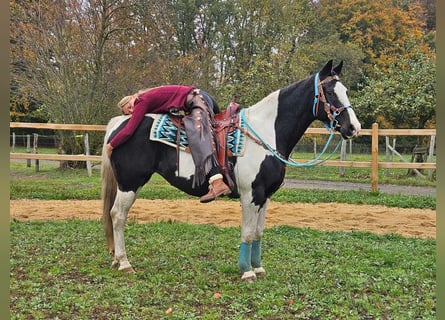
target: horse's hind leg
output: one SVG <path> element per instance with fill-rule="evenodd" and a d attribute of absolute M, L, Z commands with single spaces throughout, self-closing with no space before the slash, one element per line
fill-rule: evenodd
<path fill-rule="evenodd" d="M 111 267 L 118 267 L 118 270 L 126 272 L 134 272 L 134 270 L 129 262 L 126 254 L 124 234 L 124 230 L 129 210 L 133 204 L 136 198 L 136 193 L 131 191 L 127 192 L 123 192 L 118 190 L 115 201 L 110 213 L 112 219 L 115 249 L 113 262 Z"/>

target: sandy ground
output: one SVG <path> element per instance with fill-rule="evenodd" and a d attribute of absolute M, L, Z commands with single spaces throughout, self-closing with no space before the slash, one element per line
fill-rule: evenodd
<path fill-rule="evenodd" d="M 315 204 L 299 203 L 282 203 L 272 202 L 269 207 L 266 219 L 266 228 L 276 225 L 288 225 L 323 230 L 348 231 L 368 231 L 379 234 L 394 233 L 408 237 L 431 238 L 436 238 L 436 211 L 427 209 L 413 209 L 391 208 L 383 206 L 355 205 L 332 203 L 319 203 Z M 146 223 L 164 221 L 177 221 L 198 224 L 212 224 L 223 227 L 230 226 L 240 226 L 241 216 L 241 208 L 239 202 L 218 200 L 207 204 L 201 204 L 198 199 L 186 200 L 151 200 L 137 199 L 130 211 L 128 219 L 140 223 Z M 80 219 L 101 220 L 101 200 L 80 201 L 76 200 L 52 201 L 30 200 L 10 200 L 10 219 L 39 221 L 52 220 Z"/>

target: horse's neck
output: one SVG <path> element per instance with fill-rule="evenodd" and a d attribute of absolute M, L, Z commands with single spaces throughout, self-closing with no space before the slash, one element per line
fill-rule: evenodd
<path fill-rule="evenodd" d="M 303 135 L 314 119 L 310 110 L 313 99 L 313 93 L 305 87 L 310 87 L 310 81 L 302 82 L 295 84 L 283 89 L 281 98 L 279 99 L 281 90 L 275 91 L 256 104 L 246 110 L 246 114 L 254 129 L 260 132 L 261 137 L 265 140 L 274 148 L 287 157 L 292 151 L 294 147 Z M 300 91 L 294 86 L 301 87 Z"/>
<path fill-rule="evenodd" d="M 307 129 L 315 119 L 312 112 L 313 103 L 315 94 L 313 85 L 314 77 L 311 76 L 291 85 L 286 88 L 282 89 L 282 94 L 281 103 L 282 107 L 280 112 L 280 116 L 278 120 L 278 126 L 284 129 L 277 134 L 281 137 L 278 138 L 279 142 L 277 147 L 284 155 L 289 156 L 295 146 L 304 134 Z"/>

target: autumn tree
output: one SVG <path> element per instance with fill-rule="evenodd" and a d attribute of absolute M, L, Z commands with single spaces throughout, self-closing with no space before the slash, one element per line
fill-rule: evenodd
<path fill-rule="evenodd" d="M 362 0 L 293 0 L 227 0 L 223 1 L 201 0 L 174 0 L 156 1 L 134 0 L 43 0 L 35 1 L 11 0 L 11 118 L 21 115 L 35 115 L 53 122 L 70 123 L 104 123 L 119 112 L 115 106 L 121 97 L 144 88 L 170 83 L 193 84 L 210 92 L 223 108 L 235 93 L 243 106 L 249 106 L 271 92 L 314 73 L 330 59 L 345 61 L 343 80 L 350 89 L 350 95 L 385 80 L 401 68 L 400 61 L 418 61 L 417 53 L 426 57 L 434 57 L 435 25 L 432 18 L 435 12 L 431 0 L 366 1 Z M 76 152 L 82 147 L 76 144 L 67 148 Z M 367 91 L 353 96 L 366 97 Z M 423 67 L 429 67 L 429 63 L 419 63 Z M 421 95 L 427 95 L 426 91 L 419 91 Z M 431 116 L 424 108 L 426 117 Z M 392 119 L 385 116 L 379 119 Z"/>
<path fill-rule="evenodd" d="M 351 42 L 359 46 L 363 51 L 365 55 L 364 62 L 368 67 L 366 72 L 371 72 L 374 65 L 380 68 L 384 68 L 394 62 L 397 57 L 404 54 L 405 44 L 409 39 L 421 40 L 423 34 L 422 30 L 424 23 L 418 19 L 418 12 L 423 10 L 417 2 L 412 2 L 407 4 L 406 9 L 385 0 L 368 1 L 362 0 L 321 0 L 321 17 L 326 19 L 326 21 L 333 24 L 340 34 L 340 39 L 345 42 Z"/>
<path fill-rule="evenodd" d="M 47 118 L 38 113 L 39 104 L 40 105 L 36 98 L 27 94 L 21 90 L 21 77 L 26 79 L 30 77 L 27 65 L 27 61 L 30 57 L 31 53 L 27 49 L 24 43 L 26 38 L 26 33 L 22 29 L 26 26 L 27 14 L 26 9 L 22 6 L 21 2 L 15 1 L 10 1 L 10 8 L 11 16 L 10 25 L 11 35 L 10 42 L 11 46 L 10 55 L 11 59 L 10 68 L 11 83 L 10 84 L 10 116 L 11 120 L 16 121 L 22 119 L 27 119 L 36 122 L 41 122 L 46 120 Z"/>
<path fill-rule="evenodd" d="M 434 26 L 429 19 L 434 11 L 429 0 L 416 1 L 412 0 L 387 1 L 383 0 L 372 1 L 354 0 L 335 1 L 331 0 L 320 0 L 320 15 L 323 26 L 328 30 L 339 33 L 341 41 L 346 44 L 351 43 L 361 49 L 363 54 L 362 76 L 351 94 L 359 117 L 363 122 L 364 127 L 370 127 L 373 122 L 378 122 L 382 127 L 391 128 L 423 128 L 435 125 L 435 65 Z"/>
<path fill-rule="evenodd" d="M 382 128 L 432 128 L 436 127 L 436 89 L 435 85 L 436 81 L 435 55 L 428 55 L 415 47 L 411 48 L 412 53 L 408 56 L 400 56 L 391 63 L 386 71 L 379 70 L 375 70 L 375 77 L 368 77 L 362 89 L 353 97 L 359 107 L 360 118 L 368 128 L 372 122 L 378 122 Z"/>
<path fill-rule="evenodd" d="M 233 11 L 226 17 L 226 23 L 220 28 L 217 52 L 220 71 L 219 83 L 226 96 L 234 93 L 239 94 L 244 105 L 249 105 L 256 102 L 273 91 L 307 76 L 309 72 L 310 65 L 315 62 L 301 51 L 300 40 L 305 37 L 313 19 L 311 4 L 306 1 L 286 1 L 282 0 L 272 1 L 259 0 L 255 1 L 238 0 L 233 2 Z"/>
<path fill-rule="evenodd" d="M 11 40 L 13 46 L 11 58 L 12 80 L 17 89 L 17 95 L 28 101 L 39 100 L 39 111 L 51 121 L 58 123 L 78 123 L 82 124 L 105 123 L 115 112 L 109 107 L 116 103 L 120 91 L 114 78 L 124 79 L 132 75 L 117 67 L 130 44 L 116 42 L 115 34 L 131 25 L 131 6 L 128 1 L 124 6 L 120 1 L 97 0 L 88 2 L 82 1 L 47 1 L 17 1 L 11 4 L 12 10 L 11 21 L 16 28 L 12 29 Z M 64 151 L 70 153 L 80 153 L 84 150 L 80 140 L 72 138 L 79 133 L 60 132 Z M 101 142 L 98 137 L 97 143 L 93 144 L 99 146 Z"/>

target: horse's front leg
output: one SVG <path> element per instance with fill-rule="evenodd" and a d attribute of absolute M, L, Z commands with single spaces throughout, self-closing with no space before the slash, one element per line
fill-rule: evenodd
<path fill-rule="evenodd" d="M 269 200 L 260 208 L 252 204 L 251 200 L 245 201 L 242 200 L 242 211 L 241 242 L 240 253 L 238 263 L 240 270 L 242 273 L 242 279 L 248 282 L 252 282 L 256 280 L 257 275 L 263 274 L 267 273 L 261 264 L 261 240 L 265 223 L 265 215 Z"/>
<path fill-rule="evenodd" d="M 267 200 L 263 207 L 259 210 L 257 218 L 257 223 L 255 233 L 255 237 L 252 243 L 252 254 L 251 259 L 253 270 L 256 275 L 265 275 L 266 273 L 265 269 L 262 267 L 261 250 L 261 241 L 265 225 L 266 211 L 269 204 L 269 200 Z"/>
<path fill-rule="evenodd" d="M 126 254 L 124 234 L 124 230 L 129 210 L 133 204 L 136 198 L 136 193 L 132 192 L 123 192 L 118 190 L 115 201 L 110 213 L 112 219 L 113 225 L 114 242 L 115 244 L 114 259 L 112 263 L 112 267 L 118 267 L 118 271 L 129 272 L 134 272 L 134 270 L 129 262 Z"/>

